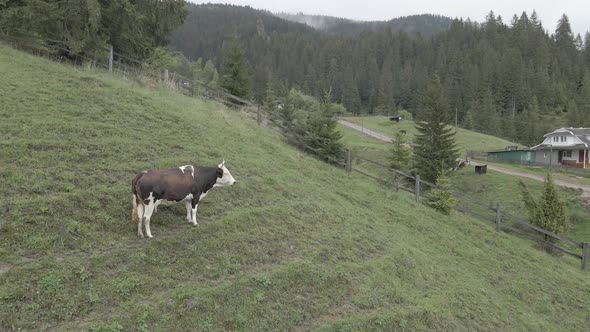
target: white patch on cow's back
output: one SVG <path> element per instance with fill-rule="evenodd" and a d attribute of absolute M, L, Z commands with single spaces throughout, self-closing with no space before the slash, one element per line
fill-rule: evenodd
<path fill-rule="evenodd" d="M 180 166 L 179 168 L 184 175 L 185 170 L 188 168 L 190 168 L 192 177 L 194 178 L 194 167 L 191 165 L 187 165 L 183 166 Z"/>

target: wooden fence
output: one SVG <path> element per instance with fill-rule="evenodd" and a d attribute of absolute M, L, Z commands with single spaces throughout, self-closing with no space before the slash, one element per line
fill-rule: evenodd
<path fill-rule="evenodd" d="M 367 173 L 354 166 L 354 160 L 363 161 L 387 171 L 405 180 L 406 181 L 394 181 L 392 189 L 405 191 L 414 194 L 417 202 L 430 201 L 435 199 L 429 195 L 429 189 L 437 189 L 445 192 L 455 197 L 463 204 L 455 206 L 456 210 L 482 220 L 495 224 L 496 231 L 508 231 L 513 232 L 553 249 L 581 260 L 581 269 L 585 270 L 587 266 L 589 253 L 589 242 L 578 242 L 531 224 L 520 218 L 501 210 L 500 203 L 492 206 L 456 192 L 442 188 L 430 182 L 421 179 L 419 175 L 413 176 L 404 172 L 362 157 L 353 157 L 351 151 L 347 149 L 345 153 L 344 167 L 347 173 L 355 172 L 388 186 L 392 186 L 391 182 Z"/>
<path fill-rule="evenodd" d="M 458 193 L 441 188 L 432 183 L 422 180 L 419 175 L 414 176 L 371 160 L 357 156 L 354 158 L 373 165 L 393 174 L 406 181 L 395 181 L 393 184 L 359 169 L 354 166 L 352 152 L 347 148 L 343 160 L 329 157 L 324 159 L 331 164 L 343 167 L 347 173 L 355 172 L 386 185 L 393 185 L 392 189 L 406 191 L 414 195 L 417 202 L 430 201 L 434 200 L 423 187 L 434 188 L 444 191 L 458 198 L 461 202 L 471 204 L 471 208 L 456 205 L 455 209 L 479 219 L 495 224 L 497 231 L 505 230 L 511 231 L 571 256 L 581 260 L 581 268 L 585 270 L 588 262 L 589 246 L 587 242 L 580 243 L 538 227 L 503 211 L 499 204 L 493 207 Z M 200 96 L 215 100 L 234 107 L 247 107 L 255 112 L 255 118 L 258 125 L 264 125 L 264 120 L 270 120 L 271 124 L 266 124 L 267 127 L 276 131 L 288 140 L 293 140 L 284 124 L 288 121 L 279 114 L 273 114 L 266 111 L 259 105 L 253 102 L 233 95 L 221 89 L 211 87 L 203 83 L 166 70 L 168 69 L 156 70 L 147 67 L 144 63 L 117 53 L 110 46 L 101 56 L 93 59 L 78 55 L 80 62 L 69 63 L 74 65 L 91 67 L 125 75 L 148 76 L 175 88 L 182 93 L 191 96 Z M 58 41 L 50 41 L 52 49 L 48 49 L 47 40 L 41 40 L 37 37 L 26 38 L 0 35 L 0 39 L 16 47 L 24 47 L 28 50 L 36 50 L 37 54 L 61 62 L 62 58 L 55 57 L 55 50 L 69 50 Z M 321 155 L 321 150 L 300 142 L 294 142 L 298 146 L 317 155 Z M 581 253 L 577 253 L 572 250 L 581 249 Z"/>

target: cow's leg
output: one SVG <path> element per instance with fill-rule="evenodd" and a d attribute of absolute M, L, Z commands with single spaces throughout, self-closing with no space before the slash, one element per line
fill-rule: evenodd
<path fill-rule="evenodd" d="M 185 201 L 185 204 L 187 212 L 187 221 L 190 223 L 192 223 L 192 218 L 191 213 L 192 209 L 191 202 L 192 201 L 189 200 Z"/>
<path fill-rule="evenodd" d="M 139 203 L 138 205 L 137 203 L 137 212 L 138 228 L 137 233 L 138 237 L 143 238 L 144 236 L 142 228 L 143 228 L 142 223 L 143 223 L 144 215 L 144 205 L 143 203 Z"/>
<path fill-rule="evenodd" d="M 192 202 L 191 200 L 192 214 L 192 222 L 193 226 L 198 226 L 197 219 L 197 215 L 198 199 L 193 198 Z"/>
<path fill-rule="evenodd" d="M 150 222 L 151 216 L 152 216 L 156 205 L 153 200 L 145 207 L 145 222 L 144 220 L 146 233 L 147 238 L 151 238 L 153 237 L 151 233 L 150 226 Z"/>

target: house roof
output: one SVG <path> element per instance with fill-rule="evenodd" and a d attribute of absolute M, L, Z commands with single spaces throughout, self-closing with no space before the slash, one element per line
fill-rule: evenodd
<path fill-rule="evenodd" d="M 587 137 L 590 136 L 590 128 L 578 128 L 568 127 L 566 128 L 561 128 L 554 130 L 554 131 L 544 135 L 543 137 L 549 136 L 553 134 L 566 133 L 576 137 L 582 144 L 577 143 L 572 145 L 565 146 L 561 146 L 558 148 L 565 149 L 573 149 L 573 148 L 585 146 L 586 148 L 590 147 L 590 139 Z M 530 149 L 537 150 L 546 148 L 550 148 L 552 146 L 549 144 L 544 144 L 542 143 L 532 147 Z"/>
<path fill-rule="evenodd" d="M 548 136 L 552 134 L 560 133 L 564 132 L 568 132 L 573 135 L 578 136 L 583 136 L 590 135 L 590 128 L 578 128 L 568 127 L 566 128 L 561 128 L 554 130 L 554 131 L 544 135 L 544 137 Z"/>

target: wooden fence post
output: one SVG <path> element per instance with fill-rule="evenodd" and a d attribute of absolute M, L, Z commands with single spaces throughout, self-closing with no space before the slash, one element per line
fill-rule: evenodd
<path fill-rule="evenodd" d="M 589 243 L 587 242 L 583 242 L 582 245 L 583 251 L 582 255 L 582 259 L 581 266 L 582 270 L 585 270 L 587 265 L 589 250 Z"/>
<path fill-rule="evenodd" d="M 421 176 L 417 175 L 415 177 L 415 188 L 416 202 L 420 202 L 420 177 Z"/>
<path fill-rule="evenodd" d="M 114 54 L 112 45 L 110 46 L 109 55 L 109 72 L 112 73 L 113 67 L 113 56 Z"/>
<path fill-rule="evenodd" d="M 162 72 L 162 80 L 165 82 L 167 82 L 169 78 L 169 74 L 168 69 L 164 69 Z"/>
<path fill-rule="evenodd" d="M 501 203 L 497 202 L 496 207 L 496 221 L 495 219 L 496 225 L 496 231 L 500 231 L 501 229 L 501 215 L 500 204 Z"/>
<path fill-rule="evenodd" d="M 350 149 L 346 149 L 345 158 L 345 169 L 347 173 L 350 173 L 352 168 L 352 162 L 351 151 Z"/>
<path fill-rule="evenodd" d="M 257 105 L 257 122 L 258 126 L 260 126 L 262 122 L 262 118 L 260 105 Z"/>

